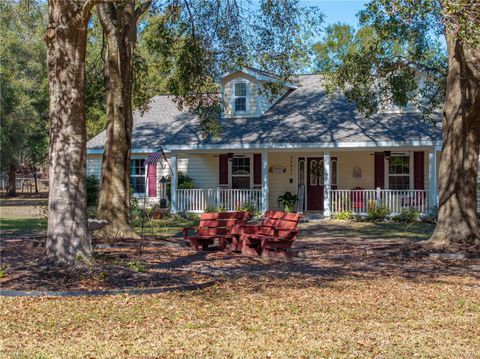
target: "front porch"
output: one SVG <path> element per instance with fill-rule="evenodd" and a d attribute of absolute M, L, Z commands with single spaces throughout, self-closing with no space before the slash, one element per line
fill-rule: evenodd
<path fill-rule="evenodd" d="M 285 151 L 250 153 L 243 151 L 232 153 L 170 153 L 170 162 L 172 170 L 171 189 L 171 208 L 173 213 L 184 212 L 200 213 L 215 208 L 227 211 L 233 211 L 247 204 L 260 211 L 271 209 L 282 209 L 278 203 L 278 197 L 288 191 L 298 196 L 296 211 L 322 213 L 324 217 L 344 211 L 348 211 L 355 215 L 366 215 L 373 206 L 387 207 L 392 215 L 398 214 L 404 209 L 414 209 L 421 213 L 426 213 L 431 208 L 437 205 L 437 163 L 439 156 L 438 148 L 432 146 L 428 147 L 381 148 L 354 150 Z M 178 187 L 178 174 L 179 170 L 195 180 L 196 188 L 183 189 Z"/>
<path fill-rule="evenodd" d="M 374 190 L 330 190 L 329 200 L 330 213 L 334 214 L 348 211 L 355 215 L 367 215 L 371 207 L 387 207 L 392 215 L 398 214 L 404 209 L 414 209 L 422 214 L 427 213 L 430 207 L 427 190 L 383 190 L 378 188 Z M 177 189 L 177 212 L 202 213 L 210 209 L 219 208 L 225 211 L 234 211 L 248 203 L 257 210 L 264 208 L 262 190 L 256 189 L 247 190 L 241 189 L 223 189 L 219 187 L 215 189 Z M 326 216 L 325 209 L 322 214 Z"/>

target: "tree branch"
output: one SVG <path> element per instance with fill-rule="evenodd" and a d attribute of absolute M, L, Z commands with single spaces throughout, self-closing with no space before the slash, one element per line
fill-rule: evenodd
<path fill-rule="evenodd" d="M 192 33 L 191 34 L 194 41 L 196 41 L 195 28 L 195 23 L 193 15 L 191 11 L 190 6 L 188 0 L 184 0 L 184 3 L 187 10 L 191 25 L 191 29 Z"/>
<path fill-rule="evenodd" d="M 98 16 L 103 29 L 105 33 L 107 33 L 114 32 L 116 27 L 115 26 L 109 13 L 109 6 L 110 4 L 102 2 L 98 4 L 97 9 Z"/>
<path fill-rule="evenodd" d="M 135 9 L 135 15 L 137 21 L 141 15 L 147 11 L 150 6 L 152 2 L 151 0 L 147 0 L 144 2 Z"/>
<path fill-rule="evenodd" d="M 84 22 L 88 22 L 88 21 L 90 18 L 93 7 L 102 1 L 104 0 L 86 0 L 84 3 L 82 11 L 82 17 Z"/>

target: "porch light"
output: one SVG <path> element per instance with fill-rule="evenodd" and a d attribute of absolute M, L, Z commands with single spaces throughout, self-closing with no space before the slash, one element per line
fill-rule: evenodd
<path fill-rule="evenodd" d="M 391 156 L 391 151 L 384 151 L 384 155 L 386 160 L 389 161 L 389 160 Z"/>

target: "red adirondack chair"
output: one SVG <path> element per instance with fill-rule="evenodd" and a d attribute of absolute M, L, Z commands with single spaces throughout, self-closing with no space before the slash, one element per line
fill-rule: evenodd
<path fill-rule="evenodd" d="M 214 244 L 215 239 L 218 239 L 221 248 L 225 248 L 228 239 L 231 239 L 231 228 L 236 225 L 245 225 L 251 216 L 251 214 L 247 212 L 221 212 L 219 213 L 203 213 L 200 217 L 200 222 L 198 227 L 193 227 L 183 228 L 184 239 L 188 241 L 192 247 L 198 250 L 200 245 L 204 250 L 208 249 L 208 246 Z M 193 235 L 190 235 L 191 230 L 195 232 Z"/>
<path fill-rule="evenodd" d="M 261 255 L 274 257 L 287 256 L 287 250 L 292 247 L 298 233 L 297 227 L 301 215 L 296 213 L 289 213 L 278 211 L 267 211 L 262 222 L 259 226 L 243 226 L 243 232 L 241 236 L 242 248 L 241 247 L 242 254 L 249 255 Z"/>

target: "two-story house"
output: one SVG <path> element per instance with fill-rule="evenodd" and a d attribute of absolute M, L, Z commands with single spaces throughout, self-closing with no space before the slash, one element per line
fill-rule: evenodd
<path fill-rule="evenodd" d="M 264 84 L 276 80 L 272 74 L 248 67 L 223 76 L 220 83 L 224 106 L 221 122 L 221 139 L 202 139 L 196 120 L 188 111 L 179 111 L 171 96 L 157 96 L 152 99 L 146 112 L 134 114 L 131 169 L 131 183 L 137 195 L 148 197 L 149 203 L 158 203 L 163 194 L 161 178 L 171 177 L 171 194 L 170 203 L 172 212 L 201 212 L 208 206 L 219 206 L 231 211 L 246 202 L 252 203 L 261 210 L 279 208 L 278 197 L 288 191 L 299 196 L 297 210 L 308 212 L 320 212 L 325 215 L 346 210 L 362 214 L 374 203 L 389 207 L 393 214 L 411 206 L 424 213 L 437 202 L 437 165 L 441 143 L 441 128 L 423 122 L 417 111 L 383 111 L 367 118 L 342 96 L 327 94 L 318 75 L 300 75 L 295 83 L 284 83 L 282 93 L 272 99 L 263 89 Z M 100 174 L 105 131 L 88 142 L 88 173 Z M 177 183 L 179 170 L 193 179 L 196 189 L 177 189 Z M 146 157 L 161 150 L 166 154 L 158 163 L 145 164 Z"/>

